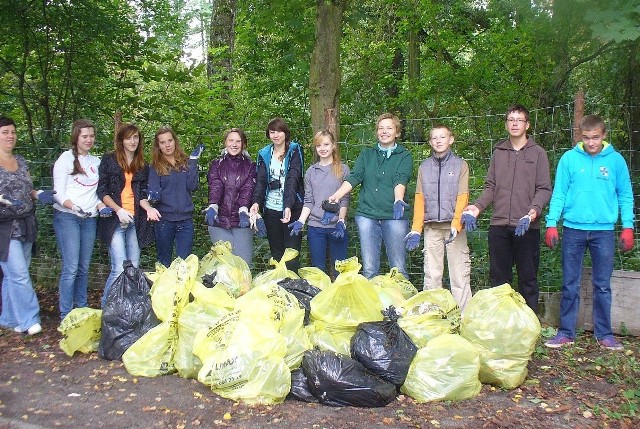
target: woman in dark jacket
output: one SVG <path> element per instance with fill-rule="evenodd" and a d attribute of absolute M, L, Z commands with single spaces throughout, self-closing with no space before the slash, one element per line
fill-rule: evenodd
<path fill-rule="evenodd" d="M 149 220 L 159 221 L 159 212 L 148 203 L 146 193 L 149 168 L 143 157 L 142 135 L 138 127 L 132 124 L 123 124 L 118 131 L 115 140 L 115 151 L 103 156 L 99 167 L 98 198 L 115 212 L 114 216 L 99 218 L 97 236 L 103 243 L 108 244 L 111 263 L 111 270 L 103 292 L 102 303 L 104 308 L 109 289 L 123 270 L 123 261 L 130 260 L 137 268 L 140 260 L 140 248 L 151 244 L 154 239 L 153 230 Z"/>
<path fill-rule="evenodd" d="M 208 173 L 209 195 L 209 205 L 205 217 L 212 242 L 214 243 L 220 240 L 231 242 L 233 254 L 242 257 L 251 267 L 253 251 L 253 232 L 249 227 L 249 215 L 248 210 L 255 185 L 256 175 L 256 166 L 247 153 L 247 136 L 241 128 L 232 128 L 225 133 L 224 142 L 225 147 L 221 157 L 212 161 Z"/>
<path fill-rule="evenodd" d="M 303 154 L 300 145 L 290 140 L 290 130 L 286 122 L 281 118 L 274 118 L 269 123 L 266 130 L 266 137 L 273 142 L 259 151 L 257 161 L 257 176 L 256 185 L 252 198 L 251 215 L 255 215 L 262 211 L 272 258 L 280 261 L 286 248 L 292 248 L 300 251 L 302 238 L 301 234 L 292 234 L 289 225 L 299 218 L 302 209 L 304 197 L 303 168 Z M 299 267 L 299 259 L 297 256 L 294 260 L 287 262 L 288 269 L 295 272 Z"/>

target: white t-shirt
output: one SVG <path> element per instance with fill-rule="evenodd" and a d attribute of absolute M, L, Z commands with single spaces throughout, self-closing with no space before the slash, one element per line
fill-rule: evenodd
<path fill-rule="evenodd" d="M 72 175 L 74 158 L 72 150 L 67 150 L 60 155 L 54 165 L 53 172 L 54 190 L 56 190 L 54 208 L 63 212 L 74 213 L 71 209 L 66 208 L 62 205 L 67 199 L 71 201 L 93 216 L 97 215 L 97 205 L 99 201 L 96 193 L 99 176 L 98 170 L 100 163 L 100 159 L 90 154 L 78 156 L 79 161 L 86 174 L 81 174 Z"/>

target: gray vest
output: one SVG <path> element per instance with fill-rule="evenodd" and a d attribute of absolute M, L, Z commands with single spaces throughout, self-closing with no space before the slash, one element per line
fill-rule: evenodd
<path fill-rule="evenodd" d="M 439 159 L 432 156 L 423 161 L 419 168 L 421 175 L 422 189 L 425 200 L 425 222 L 449 222 L 453 219 L 458 191 L 460 174 L 463 161 L 461 158 L 449 151 L 444 157 Z"/>

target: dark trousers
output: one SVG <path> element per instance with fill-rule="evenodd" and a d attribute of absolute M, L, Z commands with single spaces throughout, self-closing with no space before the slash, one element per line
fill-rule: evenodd
<path fill-rule="evenodd" d="M 282 223 L 281 219 L 283 215 L 281 211 L 265 208 L 263 216 L 267 233 L 267 238 L 269 243 L 271 255 L 278 262 L 282 257 L 286 248 L 292 248 L 301 251 L 302 233 L 291 236 L 290 234 L 291 230 L 287 226 L 299 218 L 301 210 L 292 211 L 290 223 Z M 286 263 L 288 269 L 297 273 L 300 266 L 299 257 L 296 258 Z"/>
<path fill-rule="evenodd" d="M 539 293 L 537 275 L 540 259 L 540 229 L 529 229 L 524 235 L 519 237 L 514 234 L 515 228 L 507 226 L 489 226 L 488 239 L 490 266 L 490 282 L 492 286 L 498 286 L 507 283 L 512 284 L 513 278 L 512 268 L 515 262 L 518 278 L 518 291 L 524 298 L 528 306 L 537 314 Z"/>

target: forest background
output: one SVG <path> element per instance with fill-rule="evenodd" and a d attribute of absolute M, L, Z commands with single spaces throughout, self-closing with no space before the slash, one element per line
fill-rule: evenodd
<path fill-rule="evenodd" d="M 195 253 L 203 257 L 211 244 L 199 210 L 208 205 L 205 175 L 210 161 L 221 154 L 223 130 L 233 126 L 247 130 L 251 156 L 268 143 L 263 131 L 270 117 L 281 116 L 290 123 L 293 138 L 306 146 L 305 165 L 312 163 L 311 139 L 314 131 L 325 125 L 325 111 L 332 110 L 344 160 L 351 166 L 361 148 L 375 142 L 374 123 L 377 115 L 388 110 L 403 118 L 403 142 L 413 152 L 415 167 L 429 155 L 428 132 L 433 123 L 444 122 L 456 132 L 454 150 L 469 161 L 471 172 L 471 200 L 480 194 L 494 143 L 506 135 L 503 116 L 507 106 L 517 102 L 531 109 L 531 135 L 548 151 L 553 171 L 561 154 L 572 147 L 575 134 L 576 98 L 584 98 L 584 114 L 597 113 L 606 119 L 610 141 L 629 161 L 636 196 L 640 179 L 640 6 L 636 0 L 360 0 L 273 1 L 213 0 L 0 0 L 0 113 L 17 119 L 19 136 L 17 152 L 27 158 L 37 187 L 51 186 L 51 165 L 68 146 L 71 123 L 84 116 L 98 125 L 98 142 L 92 153 L 99 155 L 111 151 L 116 118 L 137 123 L 144 131 L 147 160 L 155 129 L 168 123 L 176 130 L 186 151 L 203 142 L 207 147 L 200 161 L 201 185 L 195 196 L 197 228 Z M 40 224 L 39 251 L 31 266 L 37 285 L 55 288 L 59 266 L 49 207 L 37 210 Z M 489 213 L 481 215 L 479 231 L 470 235 L 473 289 L 488 286 L 488 259 L 486 241 Z M 542 290 L 558 290 L 561 276 L 559 251 L 543 248 L 540 278 Z M 616 257 L 616 269 L 640 270 L 640 250 Z M 422 284 L 422 254 L 410 253 L 409 268 L 413 284 Z M 256 239 L 256 272 L 267 268 L 268 246 L 264 239 Z M 356 228 L 348 221 L 351 238 L 350 256 L 359 254 Z M 143 251 L 145 267 L 152 268 L 156 251 Z M 96 262 L 109 260 L 103 246 L 94 255 Z M 303 265 L 308 264 L 306 241 L 302 250 Z M 348 217 L 353 218 L 357 190 Z M 97 263 L 94 277 L 104 276 Z M 407 194 L 411 203 L 415 180 Z"/>

